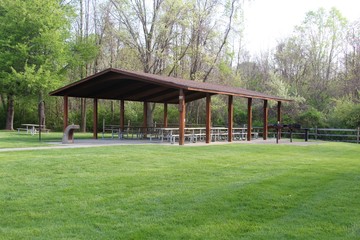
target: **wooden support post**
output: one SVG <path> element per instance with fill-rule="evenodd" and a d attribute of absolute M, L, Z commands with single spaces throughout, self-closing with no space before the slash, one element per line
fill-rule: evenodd
<path fill-rule="evenodd" d="M 233 96 L 229 95 L 231 96 L 228 96 L 228 142 L 232 142 L 233 134 Z"/>
<path fill-rule="evenodd" d="M 97 130 L 98 122 L 98 99 L 96 98 L 94 98 L 93 105 L 93 139 L 98 139 L 98 128 Z"/>
<path fill-rule="evenodd" d="M 247 118 L 248 116 L 247 123 L 247 141 L 251 141 L 251 137 L 252 125 L 252 98 L 248 98 L 248 107 Z"/>
<path fill-rule="evenodd" d="M 163 121 L 164 121 L 163 127 L 166 128 L 168 127 L 168 104 L 166 103 L 164 103 L 164 117 Z"/>
<path fill-rule="evenodd" d="M 211 96 L 208 92 L 206 95 L 206 143 L 210 143 L 211 139 Z"/>
<path fill-rule="evenodd" d="M 268 134 L 268 100 L 264 100 L 263 111 L 263 140 L 267 140 Z"/>
<path fill-rule="evenodd" d="M 68 106 L 68 96 L 64 96 L 64 111 L 63 126 L 63 131 L 65 131 L 65 130 L 68 125 L 68 109 L 69 111 Z"/>
<path fill-rule="evenodd" d="M 148 103 L 146 102 L 144 102 L 143 107 L 143 122 L 144 136 L 146 139 L 147 135 L 147 117 L 148 107 Z"/>
<path fill-rule="evenodd" d="M 281 116 L 281 101 L 278 101 L 277 110 L 277 120 L 280 124 L 281 123 L 281 119 L 282 121 Z"/>
<path fill-rule="evenodd" d="M 185 104 L 185 96 L 182 88 L 181 90 L 180 88 L 179 93 L 179 145 L 184 145 L 185 139 L 185 109 L 186 111 Z"/>
<path fill-rule="evenodd" d="M 120 129 L 123 133 L 124 130 L 125 120 L 125 105 L 124 100 L 120 100 Z"/>
<path fill-rule="evenodd" d="M 277 118 L 278 124 L 281 124 L 282 119 L 281 114 L 281 101 L 278 101 L 277 110 Z M 281 139 L 281 129 L 279 129 L 278 134 L 278 139 Z"/>

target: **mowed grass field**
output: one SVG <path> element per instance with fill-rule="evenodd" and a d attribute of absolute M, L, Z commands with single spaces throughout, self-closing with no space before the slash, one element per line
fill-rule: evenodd
<path fill-rule="evenodd" d="M 58 132 L 42 133 L 40 138 L 37 133 L 33 136 L 30 134 L 26 134 L 26 131 L 22 131 L 18 133 L 17 131 L 0 131 L 0 148 L 13 148 L 34 147 L 38 147 L 53 146 L 48 143 L 55 142 L 61 142 L 63 134 L 62 132 Z M 92 138 L 92 133 L 83 133 L 75 132 L 75 139 L 88 139 Z M 110 135 L 106 136 L 110 138 Z M 101 137 L 101 134 L 98 136 Z"/>
<path fill-rule="evenodd" d="M 315 145 L 303 146 L 247 144 L 236 144 L 201 146 L 115 146 L 87 148 L 0 152 L 0 239 L 360 239 L 360 145 L 340 143 L 322 143 Z M 8 139 L 2 138 L 0 142 L 0 148 Z"/>

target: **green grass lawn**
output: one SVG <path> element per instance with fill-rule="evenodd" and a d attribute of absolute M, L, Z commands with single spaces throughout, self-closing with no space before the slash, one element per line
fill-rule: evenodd
<path fill-rule="evenodd" d="M 55 149 L 0 153 L 0 239 L 360 239 L 360 145 L 340 143 L 323 143 L 318 145 L 304 146 L 240 144 L 183 147 L 177 146 L 120 146 L 68 149 Z"/>
<path fill-rule="evenodd" d="M 26 134 L 26 132 L 22 131 L 18 133 L 17 131 L 0 131 L 0 148 L 17 148 L 26 147 L 49 146 L 53 146 L 48 144 L 51 142 L 61 142 L 63 134 L 62 132 L 58 132 L 42 133 L 40 139 L 38 134 L 33 135 L 29 134 Z M 75 132 L 75 139 L 91 138 L 93 133 L 83 133 Z M 101 134 L 98 135 L 101 137 Z"/>

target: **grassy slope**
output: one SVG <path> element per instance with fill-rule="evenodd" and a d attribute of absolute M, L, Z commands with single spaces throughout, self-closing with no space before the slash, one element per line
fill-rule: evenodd
<path fill-rule="evenodd" d="M 84 149 L 71 149 L 0 153 L 0 239 L 38 238 L 42 239 L 187 239 L 360 239 L 360 146 L 353 144 L 329 143 L 314 146 L 254 145 L 239 144 L 219 146 L 191 147 L 165 146 L 125 146 Z"/>

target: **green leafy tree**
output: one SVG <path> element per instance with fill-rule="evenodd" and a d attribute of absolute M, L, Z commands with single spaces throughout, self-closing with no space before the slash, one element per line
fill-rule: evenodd
<path fill-rule="evenodd" d="M 64 5 L 58 0 L 29 0 L 25 1 L 19 0 L 2 0 L 0 3 L 0 92 L 2 96 L 7 96 L 7 110 L 6 129 L 13 130 L 15 100 L 19 97 L 31 96 L 36 95 L 39 97 L 39 102 L 41 102 L 45 93 L 56 84 L 62 78 L 66 64 L 67 58 L 67 40 L 69 36 L 71 9 L 69 5 Z M 39 104 L 39 112 L 44 118 L 44 104 Z"/>

